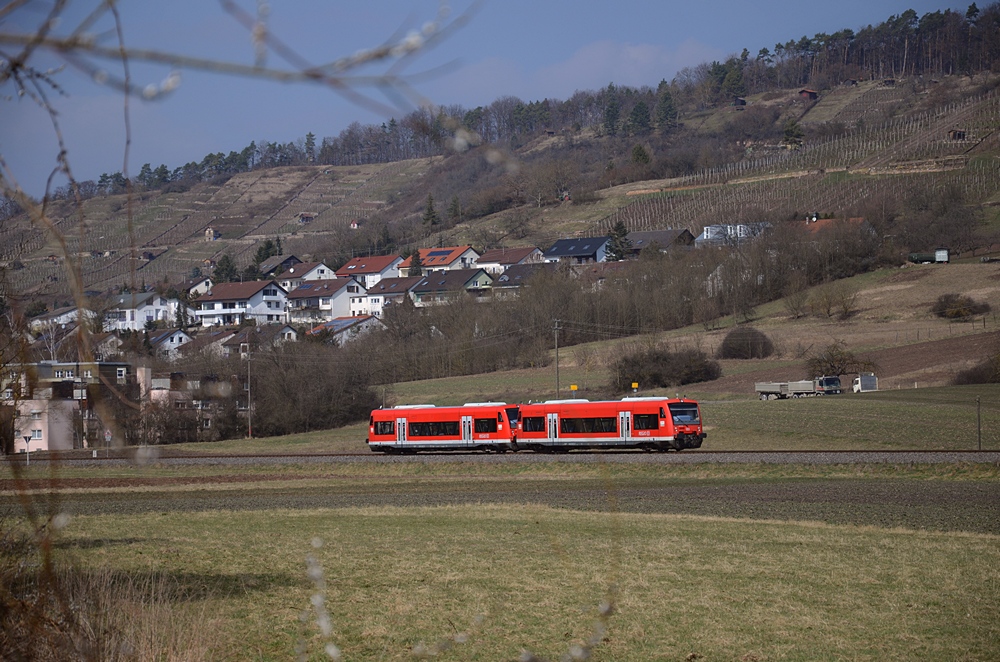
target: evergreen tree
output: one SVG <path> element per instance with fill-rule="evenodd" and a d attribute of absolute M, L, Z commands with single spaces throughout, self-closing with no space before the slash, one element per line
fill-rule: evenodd
<path fill-rule="evenodd" d="M 457 195 L 452 197 L 452 199 L 447 212 L 449 222 L 453 225 L 461 221 L 462 214 L 461 205 Z"/>
<path fill-rule="evenodd" d="M 606 260 L 610 262 L 615 261 L 620 261 L 626 258 L 631 249 L 631 244 L 628 238 L 629 232 L 623 221 L 619 220 L 613 227 L 609 236 L 610 240 L 608 246 L 607 255 Z"/>
<path fill-rule="evenodd" d="M 224 253 L 219 259 L 213 271 L 213 281 L 217 283 L 224 282 L 235 282 L 238 278 L 238 274 L 237 267 L 234 260 L 228 253 Z"/>
<path fill-rule="evenodd" d="M 657 103 L 655 113 L 655 119 L 657 127 L 661 132 L 665 132 L 677 126 L 678 120 L 678 112 L 670 91 L 669 84 L 663 79 L 659 85 L 657 91 Z"/>
<path fill-rule="evenodd" d="M 408 272 L 408 276 L 422 276 L 422 262 L 420 257 L 419 250 L 415 250 L 411 255 L 411 263 Z"/>
<path fill-rule="evenodd" d="M 309 131 L 305 137 L 304 147 L 306 159 L 311 163 L 315 163 L 316 159 L 316 155 L 315 146 L 316 148 L 315 135 Z"/>
<path fill-rule="evenodd" d="M 603 127 L 606 134 L 612 136 L 616 135 L 617 133 L 621 110 L 621 105 L 618 96 L 618 90 L 610 83 L 606 91 L 606 97 L 604 111 Z"/>
<path fill-rule="evenodd" d="M 647 165 L 651 162 L 651 158 L 647 150 L 640 144 L 636 144 L 633 148 L 632 153 L 632 162 L 638 165 Z"/>
<path fill-rule="evenodd" d="M 422 219 L 425 226 L 432 227 L 439 224 L 439 218 L 434 205 L 434 201 L 432 195 L 428 194 L 425 210 Z"/>
<path fill-rule="evenodd" d="M 645 102 L 640 101 L 635 104 L 629 117 L 629 127 L 631 132 L 637 135 L 641 135 L 649 132 L 651 128 L 651 121 L 649 109 Z"/>

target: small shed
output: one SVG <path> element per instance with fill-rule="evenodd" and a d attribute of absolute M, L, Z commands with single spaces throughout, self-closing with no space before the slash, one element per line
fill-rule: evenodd
<path fill-rule="evenodd" d="M 799 91 L 799 96 L 804 100 L 808 101 L 812 101 L 817 100 L 819 95 L 817 91 L 806 88 L 804 88 Z"/>
<path fill-rule="evenodd" d="M 965 130 L 959 129 L 953 129 L 948 131 L 948 136 L 949 140 L 956 141 L 962 141 L 966 140 L 967 135 Z"/>

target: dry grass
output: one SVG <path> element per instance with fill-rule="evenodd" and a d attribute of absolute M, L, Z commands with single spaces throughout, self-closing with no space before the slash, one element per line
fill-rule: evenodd
<path fill-rule="evenodd" d="M 141 517 L 80 517 L 67 533 L 88 564 L 113 566 L 126 573 L 140 571 L 152 557 L 161 572 L 188 582 L 204 581 L 204 606 L 218 616 L 233 657 L 287 658 L 303 631 L 297 615 L 308 606 L 313 589 L 305 578 L 305 555 L 314 553 L 325 569 L 326 605 L 333 622 L 333 638 L 347 659 L 408 659 L 414 646 L 471 630 L 471 640 L 438 659 L 516 659 L 524 648 L 551 660 L 590 638 L 607 586 L 617 585 L 618 611 L 609 621 L 609 637 L 596 650 L 597 659 L 632 660 L 679 659 L 693 653 L 712 659 L 916 658 L 988 657 L 1000 632 L 999 565 L 996 536 L 934 533 L 790 522 L 752 522 L 718 518 L 566 512 L 541 506 L 467 506 L 436 508 L 380 508 L 250 513 L 209 512 Z M 314 624 L 304 629 L 311 651 L 321 650 L 324 641 Z M 318 535 L 325 543 L 317 551 L 309 541 Z"/>

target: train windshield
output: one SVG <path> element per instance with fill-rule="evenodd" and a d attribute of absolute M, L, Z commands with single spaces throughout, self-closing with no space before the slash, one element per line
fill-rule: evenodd
<path fill-rule="evenodd" d="M 507 407 L 505 410 L 509 422 L 512 427 L 516 426 L 519 418 L 519 407 Z"/>
<path fill-rule="evenodd" d="M 700 416 L 697 404 L 693 403 L 670 403 L 669 408 L 674 424 L 700 424 Z"/>

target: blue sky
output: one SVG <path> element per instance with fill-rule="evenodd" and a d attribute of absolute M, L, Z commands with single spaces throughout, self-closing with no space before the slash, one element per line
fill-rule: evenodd
<path fill-rule="evenodd" d="M 566 99 L 577 90 L 594 90 L 607 85 L 655 86 L 661 79 L 669 80 L 682 68 L 740 53 L 745 46 L 754 56 L 760 48 L 822 32 L 863 28 L 911 8 L 919 14 L 951 7 L 964 13 L 966 6 L 928 0 L 840 0 L 828 3 L 797 0 L 718 0 L 684 1 L 484 0 L 464 27 L 407 66 L 406 74 L 434 73 L 414 87 L 436 104 L 487 105 L 499 96 L 512 95 L 527 101 L 548 98 Z M 319 138 L 336 135 L 352 122 L 379 123 L 389 118 L 350 102 L 328 89 L 302 84 L 284 84 L 182 70 L 180 87 L 171 95 L 154 103 L 133 99 L 130 105 L 132 139 L 127 171 L 133 176 L 145 162 L 173 168 L 213 152 L 239 151 L 253 140 L 289 142 L 312 132 Z M 368 0 L 364 2 L 336 2 L 328 0 L 273 0 L 270 6 L 270 28 L 310 63 L 323 63 L 382 43 L 394 35 L 417 29 L 437 15 L 438 0 Z M 119 0 L 127 45 L 252 65 L 254 56 L 247 30 L 211 0 Z M 54 101 L 77 179 L 90 179 L 123 169 L 125 137 L 122 95 L 69 68 L 55 75 L 69 94 Z M 27 100 L 14 97 L 9 82 L 0 87 L 0 151 L 17 181 L 32 195 L 41 195 L 58 150 L 48 118 Z M 52 2 L 35 0 L 0 23 L 0 33 L 36 25 Z M 160 83 L 171 68 L 133 64 L 132 79 L 141 86 Z M 64 31 L 98 2 L 76 0 L 56 31 Z M 455 0 L 450 6 L 452 18 L 470 7 L 468 0 Z M 250 12 L 255 11 L 256 1 L 236 0 Z M 267 64 L 282 65 L 272 54 Z M 115 45 L 110 35 L 101 42 Z"/>

